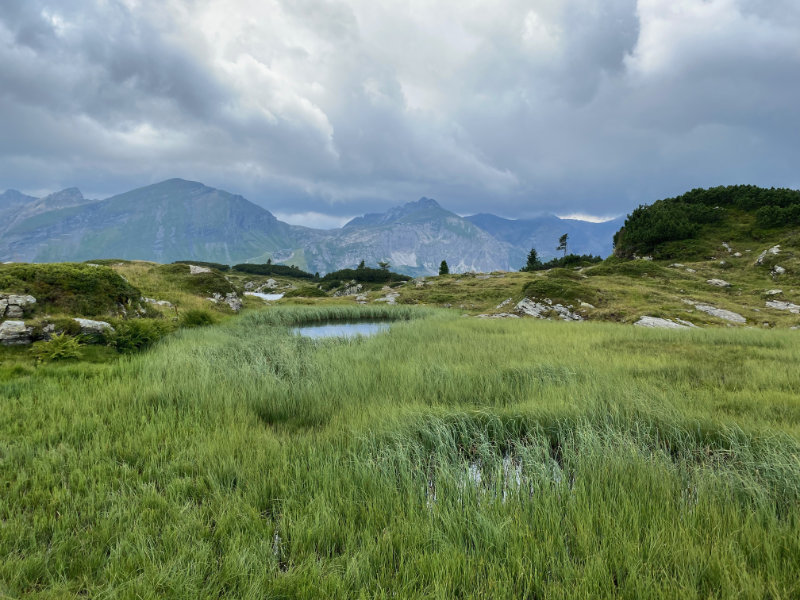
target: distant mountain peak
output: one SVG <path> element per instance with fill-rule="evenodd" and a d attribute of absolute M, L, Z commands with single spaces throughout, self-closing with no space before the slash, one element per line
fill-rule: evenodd
<path fill-rule="evenodd" d="M 415 209 L 425 209 L 430 208 L 441 209 L 443 210 L 436 200 L 429 198 L 425 197 L 421 197 L 419 200 L 406 203 L 402 208 Z"/>

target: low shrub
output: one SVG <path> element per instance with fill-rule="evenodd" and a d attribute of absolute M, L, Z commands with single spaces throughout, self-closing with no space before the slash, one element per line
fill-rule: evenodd
<path fill-rule="evenodd" d="M 59 312 L 89 317 L 114 312 L 119 304 L 126 305 L 130 302 L 138 301 L 141 295 L 140 291 L 130 284 L 112 269 L 104 266 L 94 266 L 77 263 L 50 263 L 46 264 L 18 264 L 0 265 L 0 291 L 29 294 L 37 298 L 36 311 Z"/>
<path fill-rule="evenodd" d="M 182 314 L 180 321 L 181 327 L 193 327 L 213 325 L 216 321 L 215 316 L 209 311 L 202 309 L 191 309 Z"/>
<path fill-rule="evenodd" d="M 115 321 L 113 324 L 116 331 L 106 333 L 106 341 L 120 352 L 126 353 L 141 350 L 150 346 L 171 332 L 174 328 L 168 322 L 148 319 L 136 319 L 132 320 Z"/>
<path fill-rule="evenodd" d="M 50 340 L 46 341 L 35 342 L 31 348 L 31 352 L 37 361 L 48 362 L 69 359 L 79 359 L 81 356 L 81 344 L 77 338 L 61 333 L 53 335 Z"/>
<path fill-rule="evenodd" d="M 298 288 L 284 293 L 284 298 L 299 297 L 328 297 L 325 291 L 315 286 L 302 286 Z"/>

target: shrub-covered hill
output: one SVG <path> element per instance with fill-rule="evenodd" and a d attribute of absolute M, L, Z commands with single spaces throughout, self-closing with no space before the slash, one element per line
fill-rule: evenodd
<path fill-rule="evenodd" d="M 117 312 L 118 305 L 125 306 L 132 302 L 138 302 L 141 295 L 140 291 L 112 269 L 106 266 L 70 263 L 55 263 L 53 264 L 14 264 L 0 265 L 0 292 L 31 295 L 36 298 L 36 309 L 43 312 L 62 313 L 78 316 L 95 316 Z"/>
<path fill-rule="evenodd" d="M 789 235 L 800 230 L 800 190 L 765 188 L 748 185 L 738 185 L 693 190 L 677 197 L 657 201 L 651 205 L 638 207 L 627 218 L 623 226 L 614 236 L 615 255 L 627 258 L 646 255 L 658 259 L 698 259 L 713 255 L 721 242 L 765 242 Z"/>

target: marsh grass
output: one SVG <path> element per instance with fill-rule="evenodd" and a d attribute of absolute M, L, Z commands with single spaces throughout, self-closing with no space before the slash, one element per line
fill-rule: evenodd
<path fill-rule="evenodd" d="M 337 305 L 329 307 L 280 307 L 248 313 L 217 326 L 178 331 L 146 352 L 102 365 L 71 364 L 26 368 L 0 380 L 0 556 L 0 595 L 37 597 L 448 598 L 627 598 L 798 597 L 800 562 L 800 354 L 796 332 L 744 330 L 652 331 L 607 324 L 477 320 L 442 311 Z M 297 324 L 359 318 L 394 318 L 389 332 L 367 339 L 313 341 L 288 333 Z"/>

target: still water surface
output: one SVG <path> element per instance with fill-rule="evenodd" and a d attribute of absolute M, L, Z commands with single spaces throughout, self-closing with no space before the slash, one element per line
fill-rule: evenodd
<path fill-rule="evenodd" d="M 316 339 L 332 337 L 338 337 L 351 338 L 359 336 L 368 337 L 389 329 L 391 323 L 384 321 L 366 321 L 350 322 L 344 321 L 340 322 L 326 323 L 302 326 L 293 328 L 292 333 L 299 335 Z"/>

